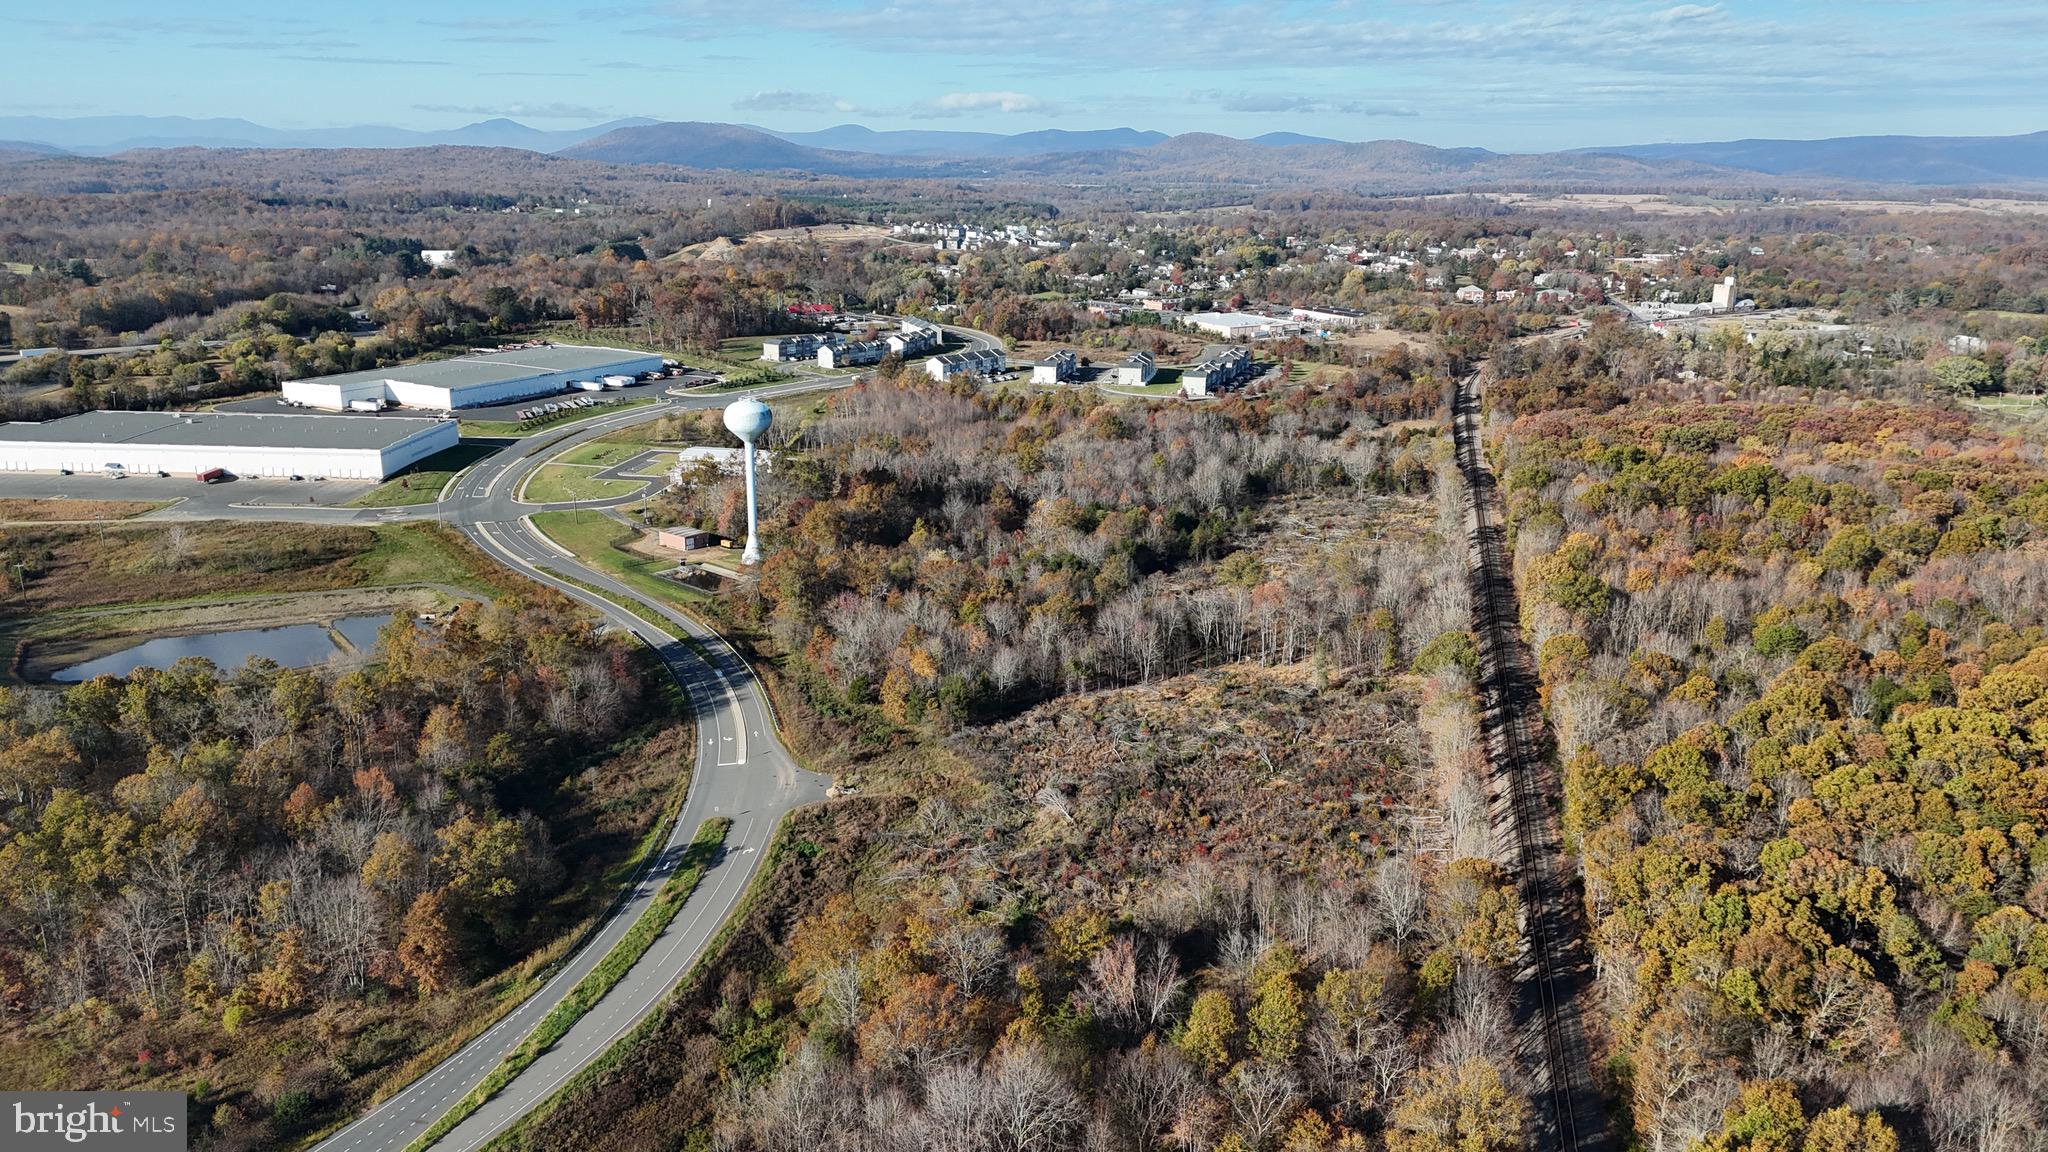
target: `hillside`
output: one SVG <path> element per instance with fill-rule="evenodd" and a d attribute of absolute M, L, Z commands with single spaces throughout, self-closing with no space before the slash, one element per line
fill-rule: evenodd
<path fill-rule="evenodd" d="M 454 145 L 521 148 L 541 152 L 551 152 L 622 127 L 653 122 L 643 119 L 622 119 L 584 128 L 553 131 L 537 129 L 503 116 L 448 130 L 425 131 L 378 125 L 359 125 L 314 129 L 276 129 L 239 118 L 193 118 L 174 116 L 110 116 L 67 118 L 0 115 L 0 139 L 31 142 L 63 152 L 103 155 L 138 149 L 196 147 L 220 149 L 269 148 L 402 148 Z"/>
<path fill-rule="evenodd" d="M 854 123 L 812 132 L 778 132 L 760 129 L 779 138 L 808 147 L 879 154 L 966 157 L 1008 157 L 1146 147 L 1168 139 L 1165 133 L 1124 128 L 1082 131 L 1052 129 L 1012 134 L 984 132 L 900 130 L 879 132 Z"/>
<path fill-rule="evenodd" d="M 678 165 L 706 169 L 772 170 L 791 169 L 842 175 L 888 174 L 914 170 L 915 161 L 858 152 L 832 151 L 795 144 L 766 132 L 733 124 L 702 122 L 665 122 L 618 129 L 559 151 L 564 158 L 614 163 Z"/>
<path fill-rule="evenodd" d="M 1810 140 L 1750 139 L 1723 142 L 1645 144 L 1583 151 L 1650 159 L 1693 161 L 1782 175 L 1813 176 L 1887 183 L 1958 184 L 2048 180 L 2048 130 L 2024 135 L 1984 137 L 1861 136 Z"/>
<path fill-rule="evenodd" d="M 1515 184 L 1587 188 L 1599 186 L 1652 186 L 1701 181 L 1742 184 L 1761 182 L 1757 175 L 1688 160 L 1656 160 L 1598 154 L 1502 154 L 1476 148 L 1445 149 L 1403 140 L 1315 144 L 1263 143 L 1204 133 L 1178 135 L 1150 148 L 1045 157 L 1011 166 L 1013 172 L 1029 169 L 1040 175 L 1145 178 L 1254 184 L 1340 184 L 1370 191 L 1416 191 Z"/>

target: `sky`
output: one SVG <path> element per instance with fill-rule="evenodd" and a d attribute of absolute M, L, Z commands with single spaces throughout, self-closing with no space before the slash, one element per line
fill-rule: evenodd
<path fill-rule="evenodd" d="M 500 115 L 554 130 L 627 116 L 741 122 L 799 131 L 855 121 L 870 127 L 1012 131 L 1120 127 L 1247 136 L 1282 130 L 1356 141 L 1389 138 L 1517 151 L 1658 141 L 1874 134 L 1995 135 L 2048 129 L 2048 5 L 2039 0 L 1633 3 L 1598 0 L 1266 0 L 1004 0 L 1000 3 L 674 0 L 589 6 L 516 0 L 355 0 L 318 4 L 229 0 L 68 0 L 7 17 L 7 66 L 0 70 L 0 116 L 172 115 L 240 117 L 283 129 L 374 123 L 433 130 Z"/>

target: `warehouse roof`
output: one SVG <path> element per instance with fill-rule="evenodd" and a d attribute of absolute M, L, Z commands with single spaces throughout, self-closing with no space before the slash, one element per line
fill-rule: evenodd
<path fill-rule="evenodd" d="M 623 364 L 655 358 L 654 354 L 606 347 L 558 344 L 546 346 L 470 354 L 448 359 L 311 378 L 313 382 L 326 385 L 343 385 L 398 380 L 427 387 L 457 388 L 510 381 L 538 375 L 575 371 L 597 373 Z"/>
<path fill-rule="evenodd" d="M 93 411 L 39 423 L 15 422 L 0 424 L 0 442 L 135 444 L 228 447 L 381 450 L 445 421 L 413 418 L 290 414 L 143 412 Z"/>

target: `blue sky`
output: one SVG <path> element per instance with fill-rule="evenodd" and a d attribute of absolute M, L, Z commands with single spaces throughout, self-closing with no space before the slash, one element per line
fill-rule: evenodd
<path fill-rule="evenodd" d="M 320 4 L 207 0 L 69 0 L 8 17 L 7 67 L 0 71 L 0 115 L 163 114 L 242 117 L 282 128 L 374 123 L 433 129 L 500 115 L 555 129 L 624 116 L 752 122 L 789 130 L 836 124 L 1010 131 L 1121 126 L 1248 135 L 1277 129 L 1350 139 L 1396 138 L 1515 151 L 1647 141 L 1885 133 L 1997 135 L 2048 128 L 2048 3 L 2028 2 L 1641 3 L 1412 0 L 1238 3 L 1227 0 L 1027 0 L 1009 3 L 677 0 L 582 7 L 511 0 L 353 0 Z"/>

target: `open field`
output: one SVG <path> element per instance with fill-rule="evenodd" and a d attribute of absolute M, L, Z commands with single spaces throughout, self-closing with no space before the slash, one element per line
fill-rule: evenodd
<path fill-rule="evenodd" d="M 427 458 L 403 473 L 390 479 L 347 503 L 351 507 L 390 507 L 434 503 L 441 490 L 457 473 L 496 452 L 496 446 L 465 442 Z"/>
<path fill-rule="evenodd" d="M 1809 207 L 1832 208 L 1880 213 L 1919 215 L 1943 213 L 1960 213 L 1990 215 L 2048 215 L 2048 201 L 1987 197 L 1959 197 L 1919 201 L 1864 200 L 1856 199 L 1821 199 L 1803 202 Z"/>
<path fill-rule="evenodd" d="M 746 246 L 793 242 L 809 242 L 825 245 L 837 245 L 855 242 L 888 239 L 888 229 L 874 225 L 852 224 L 823 224 L 814 226 L 773 229 L 754 232 L 735 240 L 729 237 L 721 237 L 687 246 L 661 258 L 661 263 L 682 263 L 696 261 L 724 261 L 732 259 Z"/>
<path fill-rule="evenodd" d="M 1763 202 L 1752 199 L 1717 200 L 1700 197 L 1674 197 L 1661 194 L 1586 192 L 1563 193 L 1506 192 L 1434 193 L 1423 200 L 1456 200 L 1476 197 L 1507 205 L 1535 210 L 1631 211 L 1647 215 L 1718 215 L 1764 207 Z"/>
<path fill-rule="evenodd" d="M 208 602 L 265 594 L 435 583 L 486 597 L 518 586 L 518 582 L 445 525 L 424 523 L 337 527 L 281 523 L 129 521 L 102 525 L 21 525 L 0 532 L 0 560 L 8 579 L 0 617 L 32 616 L 113 605 Z"/>
<path fill-rule="evenodd" d="M 1752 198 L 1725 199 L 1638 193 L 1577 192 L 1573 193 L 1479 192 L 1435 194 L 1423 199 L 1448 200 L 1476 196 L 1512 206 L 1534 210 L 1626 211 L 1656 216 L 1723 215 L 1775 206 Z M 1845 198 L 1797 201 L 1798 206 L 1861 212 L 1918 215 L 1952 213 L 1991 215 L 2048 215 L 2048 201 L 1993 197 L 1947 197 L 1927 200 L 1888 200 Z"/>
<path fill-rule="evenodd" d="M 520 498 L 531 503 L 549 503 L 594 500 L 630 495 L 642 486 L 636 482 L 596 478 L 602 468 L 597 466 L 557 463 L 551 463 L 538 470 L 524 485 Z"/>
<path fill-rule="evenodd" d="M 2048 404 L 2043 397 L 2014 395 L 1991 395 L 1963 401 L 1964 406 L 1977 411 L 2034 422 L 2048 420 Z"/>
<path fill-rule="evenodd" d="M 1359 348 L 1375 352 L 1386 351 L 1405 344 L 1418 353 L 1428 352 L 1435 347 L 1435 337 L 1426 333 L 1421 334 L 1391 329 L 1349 331 L 1331 338 L 1331 343 L 1350 348 Z"/>

